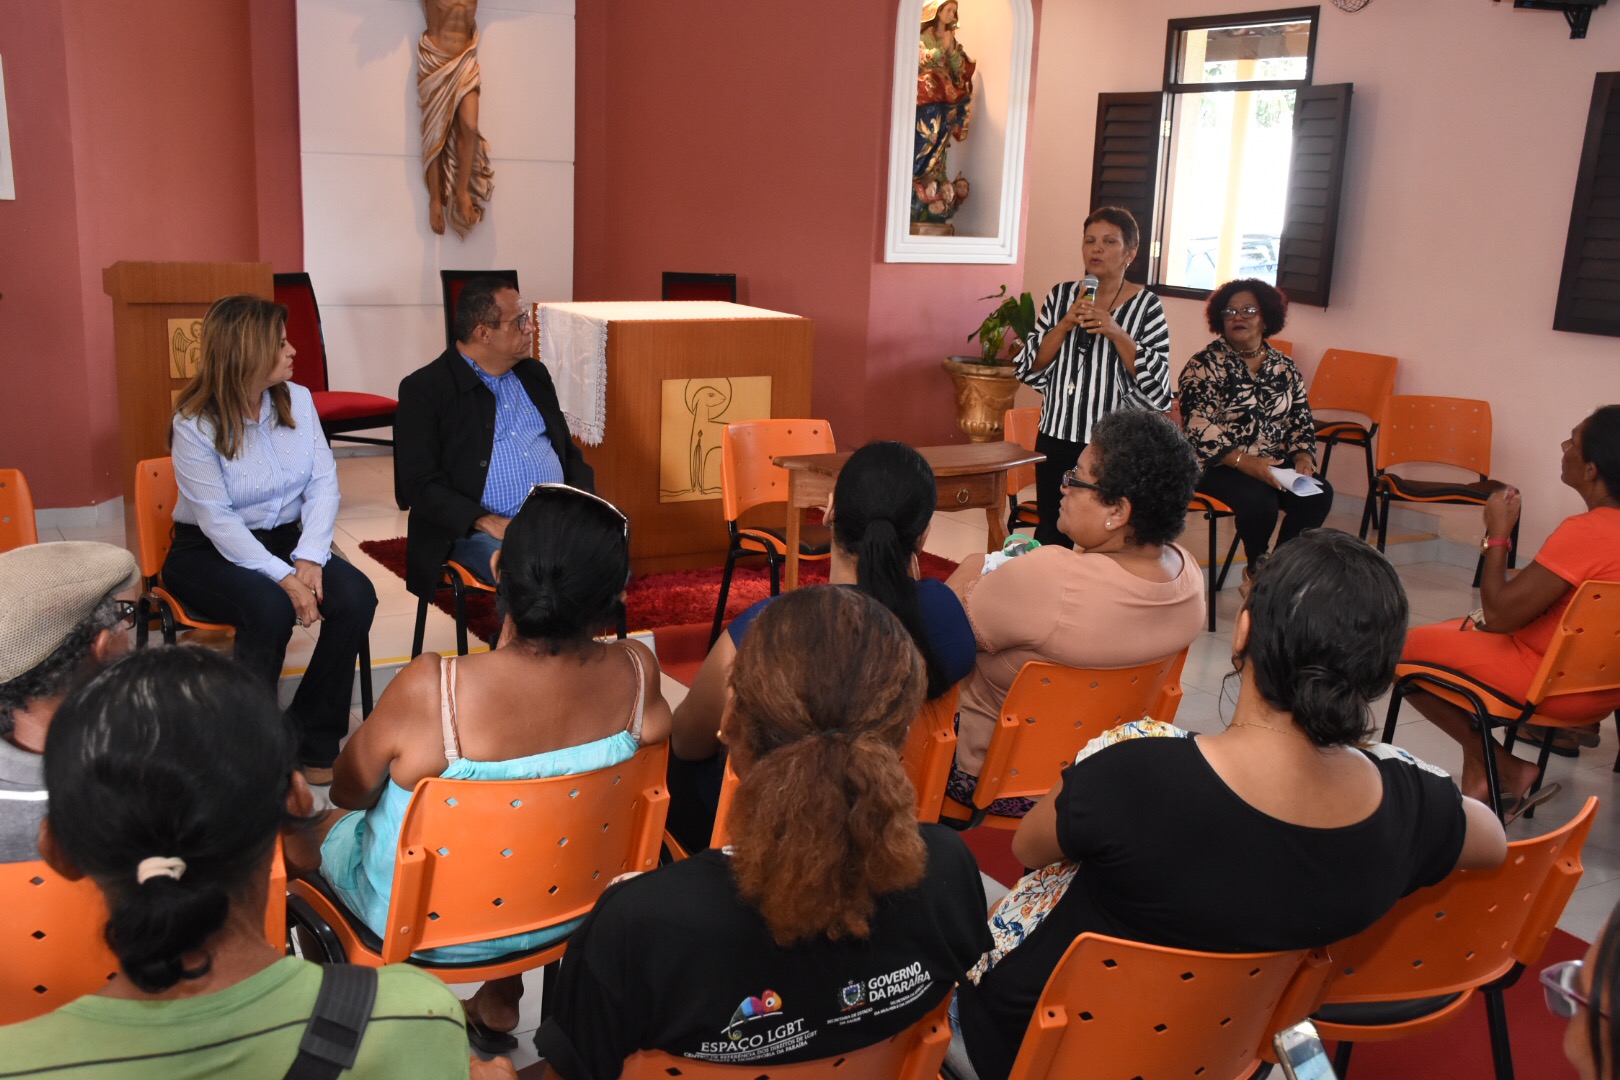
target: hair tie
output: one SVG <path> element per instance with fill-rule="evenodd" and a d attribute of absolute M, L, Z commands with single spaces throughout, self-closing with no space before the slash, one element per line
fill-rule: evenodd
<path fill-rule="evenodd" d="M 177 881 L 181 879 L 186 869 L 186 864 L 183 859 L 172 857 L 147 857 L 139 863 L 136 870 L 137 883 L 142 884 L 155 877 L 168 877 Z"/>

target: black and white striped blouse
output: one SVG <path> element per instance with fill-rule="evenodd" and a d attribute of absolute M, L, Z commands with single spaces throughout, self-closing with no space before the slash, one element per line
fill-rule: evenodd
<path fill-rule="evenodd" d="M 1067 281 L 1054 286 L 1040 310 L 1033 332 L 1014 363 L 1018 378 L 1044 394 L 1039 430 L 1046 435 L 1071 442 L 1089 442 L 1092 427 L 1101 417 L 1122 406 L 1167 411 L 1172 403 L 1169 362 L 1169 329 L 1159 297 L 1144 288 L 1113 313 L 1116 322 L 1136 342 L 1137 354 L 1134 372 L 1128 372 L 1115 346 L 1102 335 L 1093 335 L 1078 327 L 1066 335 L 1052 364 L 1036 374 L 1031 372 L 1041 341 L 1079 297 L 1080 281 Z"/>

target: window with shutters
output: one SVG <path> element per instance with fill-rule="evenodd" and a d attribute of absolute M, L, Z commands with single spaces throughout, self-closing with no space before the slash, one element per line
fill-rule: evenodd
<path fill-rule="evenodd" d="M 1123 205 L 1136 215 L 1145 237 L 1130 273 L 1163 294 L 1203 298 L 1218 284 L 1236 277 L 1256 277 L 1281 286 L 1297 302 L 1326 305 L 1330 280 L 1350 86 L 1312 86 L 1312 66 L 1319 9 L 1315 7 L 1170 21 L 1164 83 L 1160 93 L 1100 95 L 1091 205 Z"/>
<path fill-rule="evenodd" d="M 1553 326 L 1556 330 L 1620 337 L 1620 71 L 1597 74 L 1573 202 L 1571 218 Z"/>

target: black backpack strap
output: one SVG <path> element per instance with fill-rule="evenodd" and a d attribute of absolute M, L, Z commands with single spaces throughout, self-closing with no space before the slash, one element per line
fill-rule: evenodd
<path fill-rule="evenodd" d="M 322 966 L 322 980 L 312 1013 L 304 1030 L 297 1056 L 286 1074 L 286 1080 L 333 1080 L 355 1064 L 362 1037 L 369 1021 L 377 992 L 378 974 L 375 968 L 348 964 L 330 964 Z"/>

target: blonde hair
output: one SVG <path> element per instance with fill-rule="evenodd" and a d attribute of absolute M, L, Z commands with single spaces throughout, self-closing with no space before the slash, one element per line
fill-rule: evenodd
<path fill-rule="evenodd" d="M 235 295 L 216 300 L 203 319 L 200 337 L 201 354 L 198 372 L 176 401 L 175 414 L 184 419 L 200 418 L 213 424 L 215 449 L 226 459 L 234 459 L 242 448 L 247 414 L 257 415 L 258 407 L 255 390 L 277 365 L 288 313 L 285 306 L 250 295 Z M 294 428 L 289 391 L 284 383 L 270 388 L 275 423 Z"/>

